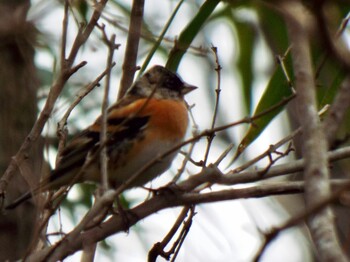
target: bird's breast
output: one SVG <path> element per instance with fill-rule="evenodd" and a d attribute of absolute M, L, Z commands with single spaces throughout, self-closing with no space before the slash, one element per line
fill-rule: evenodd
<path fill-rule="evenodd" d="M 122 154 L 119 152 L 117 157 L 118 161 L 114 162 L 112 156 L 110 166 L 115 166 L 115 173 L 111 174 L 112 178 L 117 184 L 124 181 L 133 174 L 141 169 L 146 165 L 153 161 L 154 163 L 142 173 L 132 186 L 139 186 L 151 180 L 165 171 L 170 166 L 172 161 L 179 149 L 175 147 L 183 140 L 187 130 L 188 122 L 188 116 L 186 107 L 184 102 L 168 100 L 157 101 L 150 99 L 147 103 L 136 116 L 149 116 L 149 120 L 145 127 L 140 131 L 140 135 L 133 141 L 127 142 L 126 152 Z"/>
<path fill-rule="evenodd" d="M 187 109 L 183 101 L 165 100 L 161 100 L 157 101 L 153 100 L 150 100 L 149 103 L 142 114 L 149 115 L 151 116 L 148 126 L 151 135 L 155 136 L 159 139 L 168 140 L 182 140 L 186 133 L 188 125 L 188 118 Z"/>

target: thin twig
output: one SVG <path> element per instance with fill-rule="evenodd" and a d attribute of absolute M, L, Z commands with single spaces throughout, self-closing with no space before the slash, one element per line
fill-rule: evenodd
<path fill-rule="evenodd" d="M 165 252 L 164 249 L 175 235 L 176 233 L 179 229 L 184 220 L 188 215 L 189 210 L 192 209 L 188 206 L 185 206 L 182 210 L 177 219 L 170 230 L 161 242 L 157 242 L 148 253 L 148 262 L 155 262 L 157 258 L 159 255 L 168 260 L 173 251 L 171 252 Z"/>
<path fill-rule="evenodd" d="M 176 241 L 175 242 L 171 251 L 169 251 L 174 253 L 174 254 L 172 258 L 171 257 L 171 262 L 175 262 L 176 259 L 187 235 L 192 225 L 193 218 L 196 213 L 195 212 L 195 206 L 191 206 L 190 210 L 190 213 L 187 220 L 183 222 L 183 227 L 180 233 L 179 239 Z M 174 252 L 173 251 L 174 249 Z"/>
<path fill-rule="evenodd" d="M 143 63 L 139 71 L 138 76 L 139 77 L 142 75 L 145 70 L 153 56 L 156 51 L 159 47 L 166 33 L 173 21 L 178 11 L 182 5 L 184 1 L 185 0 L 180 0 L 176 7 L 175 8 L 167 22 L 165 24 L 162 31 L 155 42 L 154 43 L 151 49 L 148 53 L 147 57 L 145 58 Z"/>
<path fill-rule="evenodd" d="M 219 62 L 217 47 L 213 46 L 212 45 L 212 50 L 214 54 L 215 58 L 216 66 L 215 70 L 217 73 L 217 85 L 215 90 L 216 96 L 215 106 L 213 115 L 212 119 L 211 128 L 212 130 L 215 126 L 216 121 L 218 112 L 220 98 L 221 88 L 221 70 L 222 68 Z M 213 135 L 207 137 L 207 145 L 204 157 L 203 163 L 203 167 L 206 166 L 207 161 L 208 159 L 209 153 L 213 140 L 215 136 L 215 133 L 211 134 Z"/>
<path fill-rule="evenodd" d="M 110 88 L 111 66 L 113 63 L 114 50 L 120 46 L 115 43 L 116 35 L 112 34 L 111 38 L 109 40 L 104 29 L 104 26 L 102 26 L 101 29 L 103 33 L 103 38 L 108 48 L 107 68 L 110 68 L 107 72 L 105 83 L 105 87 L 103 101 L 101 111 L 102 111 L 100 141 L 101 150 L 100 154 L 101 172 L 101 179 L 102 191 L 105 192 L 109 188 L 108 169 L 108 157 L 106 145 L 108 139 L 107 134 L 108 116 L 107 112 L 108 108 L 108 97 Z"/>
<path fill-rule="evenodd" d="M 94 28 L 98 23 L 97 23 L 108 0 L 101 0 L 95 4 L 94 7 L 94 11 L 91 17 L 89 22 L 84 29 L 81 27 L 74 41 L 69 55 L 67 59 L 68 68 L 69 67 L 71 67 L 74 62 L 76 56 L 82 45 L 86 42 Z"/>
<path fill-rule="evenodd" d="M 196 143 L 191 143 L 187 152 L 179 152 L 182 153 L 184 156 L 184 158 L 180 167 L 179 167 L 177 172 L 175 176 L 173 177 L 172 182 L 174 182 L 178 181 L 180 177 L 183 173 L 184 172 L 188 162 L 191 161 L 191 157 L 194 150 L 195 144 Z"/>
<path fill-rule="evenodd" d="M 293 83 L 290 77 L 287 69 L 286 68 L 284 61 L 289 53 L 291 49 L 291 46 L 289 46 L 283 55 L 284 56 L 278 55 L 276 57 L 277 64 L 279 64 L 285 77 L 287 81 L 288 85 L 292 90 L 294 93 Z"/>
<path fill-rule="evenodd" d="M 130 226 L 147 216 L 165 208 L 173 206 L 194 203 L 201 203 L 215 201 L 221 201 L 227 199 L 232 199 L 254 197 L 262 197 L 276 194 L 299 193 L 304 191 L 303 182 L 289 182 L 269 183 L 264 186 L 251 187 L 247 189 L 227 191 L 223 192 L 214 192 L 215 194 L 202 197 L 197 194 L 191 194 L 181 197 L 180 192 L 187 192 L 187 189 L 192 190 L 187 184 L 192 184 L 197 179 L 204 179 L 201 183 L 211 181 L 212 172 L 220 172 L 217 168 L 213 169 L 207 168 L 197 175 L 192 176 L 178 185 L 179 189 L 175 195 L 167 196 L 155 196 L 136 207 L 132 211 L 133 216 L 128 216 Z M 79 249 L 83 242 L 95 242 L 104 239 L 108 236 L 124 230 L 126 225 L 122 217 L 114 216 L 112 218 L 95 228 L 93 228 L 80 234 L 75 234 L 75 238 L 68 234 L 66 240 L 58 243 L 55 246 L 47 248 L 32 255 L 31 258 L 33 259 L 44 256 L 56 249 L 56 254 L 60 254 L 61 259 Z M 291 163 L 274 167 L 271 168 L 266 175 L 268 178 L 270 173 L 274 173 L 287 174 L 291 172 L 301 171 L 303 168 L 303 160 L 297 160 L 291 166 Z M 350 157 L 350 147 L 334 151 L 329 153 L 329 157 L 330 161 L 334 161 Z M 338 194 L 346 190 L 350 187 L 350 182 L 347 180 L 335 181 L 338 186 Z M 241 173 L 241 181 L 246 175 L 253 174 L 250 170 Z M 219 173 L 213 177 L 225 179 L 227 175 L 223 176 Z M 110 197 L 113 199 L 117 195 L 115 191 Z M 325 205 L 329 203 L 324 201 L 318 205 Z M 337 196 L 332 195 L 332 199 L 337 199 Z M 237 177 L 237 173 L 230 178 Z"/>
<path fill-rule="evenodd" d="M 189 161 L 192 162 L 191 156 L 192 156 L 193 151 L 196 144 L 195 142 L 191 143 L 190 142 L 189 150 L 188 148 L 187 153 L 183 153 L 183 154 L 185 157 L 182 163 L 182 164 L 178 170 L 177 173 L 172 180 L 172 182 L 174 182 L 178 181 L 180 177 L 183 173 Z M 193 115 L 192 108 L 195 106 L 193 105 L 191 106 L 186 103 L 186 104 L 189 114 L 192 124 L 192 132 L 193 136 L 197 135 L 198 133 L 198 128 L 199 128 Z M 182 153 L 181 150 L 180 153 Z"/>
<path fill-rule="evenodd" d="M 58 122 L 57 135 L 59 140 L 58 149 L 58 157 L 55 162 L 59 162 L 59 156 L 65 145 L 66 137 L 66 131 L 65 131 L 67 124 L 68 119 L 71 113 L 74 109 L 81 101 L 84 97 L 90 93 L 96 86 L 99 86 L 99 83 L 111 68 L 115 67 L 115 63 L 112 63 L 109 67 L 104 70 L 95 80 L 79 91 L 76 98 L 71 104 L 60 121 Z"/>
<path fill-rule="evenodd" d="M 200 45 L 196 46 L 194 45 L 190 45 L 189 48 L 189 52 L 194 55 L 196 56 L 207 57 L 207 56 L 210 51 L 210 49 Z M 142 39 L 152 43 L 155 44 L 161 37 L 162 32 L 158 35 L 152 34 L 152 32 L 148 31 L 147 32 L 147 28 L 142 28 L 140 35 Z M 121 31 L 125 33 L 128 33 L 129 31 L 128 27 L 122 25 L 118 20 L 102 15 L 103 19 L 107 21 L 110 25 L 112 25 Z M 163 37 L 162 39 L 168 44 L 173 45 L 176 40 L 176 38 L 168 37 Z M 166 29 L 167 23 L 173 18 L 171 17 L 170 17 L 163 29 L 164 30 Z M 174 15 L 177 7 L 176 7 L 173 12 L 171 16 L 172 16 Z M 185 0 L 180 0 L 183 1 Z M 179 4 L 181 3 L 180 1 Z"/>
<path fill-rule="evenodd" d="M 64 5 L 64 13 L 62 31 L 61 50 L 60 63 L 61 61 L 61 68 L 64 68 L 64 64 L 66 59 L 66 54 L 67 36 L 68 22 L 69 16 L 68 12 L 69 2 L 68 0 L 65 0 Z"/>
<path fill-rule="evenodd" d="M 350 72 L 350 62 L 349 51 L 346 47 L 346 43 L 344 43 L 344 39 L 338 36 L 343 32 L 342 24 L 336 33 L 330 32 L 327 19 L 325 13 L 328 9 L 324 7 L 325 2 L 321 1 L 322 2 L 313 1 L 316 6 L 310 10 L 314 13 L 316 19 L 315 23 L 317 23 L 317 29 L 319 29 L 318 33 L 323 41 L 321 41 L 327 51 L 326 58 L 328 58 L 328 55 L 332 56 L 334 60 L 338 62 L 338 64 L 348 72 Z M 344 22 L 348 24 L 348 20 L 349 19 L 345 18 Z"/>
<path fill-rule="evenodd" d="M 259 161 L 272 153 L 280 147 L 289 141 L 290 141 L 296 136 L 300 134 L 302 129 L 300 127 L 294 131 L 289 135 L 283 138 L 278 142 L 276 144 L 270 145 L 270 147 L 264 152 L 258 156 L 248 161 L 242 165 L 236 168 L 231 171 L 233 173 L 238 173 L 244 170 L 250 166 L 251 166 Z"/>
<path fill-rule="evenodd" d="M 70 238 L 76 239 L 91 223 L 91 222 L 98 218 L 96 222 L 95 226 L 99 224 L 105 217 L 108 213 L 106 211 L 112 204 L 115 199 L 115 190 L 107 190 L 101 197 L 97 199 L 95 203 L 76 227 L 62 239 L 59 243 L 68 242 L 66 241 Z M 57 253 L 55 248 L 50 248 L 41 254 L 40 260 L 35 261 L 58 261 L 61 260 L 55 257 L 61 257 L 61 255 Z M 88 246 L 97 243 L 94 241 L 85 241 L 82 245 Z M 104 213 L 103 217 L 99 216 Z M 30 261 L 30 256 L 27 260 Z M 42 252 L 37 252 L 40 253 Z"/>
<path fill-rule="evenodd" d="M 229 153 L 233 149 L 235 145 L 232 143 L 230 144 L 229 144 L 225 150 L 223 152 L 217 159 L 213 164 L 216 166 L 220 166 L 219 165 L 226 157 Z"/>
<path fill-rule="evenodd" d="M 68 57 L 63 64 L 61 62 L 61 67 L 57 78 L 50 89 L 46 102 L 41 112 L 32 129 L 26 138 L 18 151 L 11 159 L 10 163 L 0 180 L 0 197 L 4 197 L 6 188 L 13 175 L 22 162 L 28 159 L 27 155 L 32 145 L 38 138 L 51 114 L 55 104 L 66 82 L 75 72 L 86 64 L 86 62 L 79 63 L 77 66 L 73 66 L 75 59 L 80 48 L 86 41 L 90 35 L 102 12 L 108 0 L 102 0 L 95 5 L 95 9 L 89 22 L 85 29 L 79 31 L 76 37 L 72 48 Z M 35 187 L 30 178 L 25 178 L 31 187 L 31 189 Z"/>
<path fill-rule="evenodd" d="M 275 105 L 264 111 L 251 117 L 246 117 L 238 121 L 225 125 L 221 126 L 208 130 L 206 130 L 195 136 L 175 146 L 147 163 L 141 168 L 126 180 L 123 184 L 118 187 L 117 192 L 119 194 L 123 192 L 126 189 L 141 175 L 159 161 L 160 161 L 165 157 L 175 152 L 185 145 L 195 142 L 199 140 L 203 137 L 207 137 L 213 134 L 244 123 L 250 123 L 268 113 L 285 104 L 295 97 L 294 94 L 286 98 L 279 102 Z"/>
<path fill-rule="evenodd" d="M 273 195 L 288 194 L 294 194 L 304 192 L 304 182 L 276 182 L 242 189 L 231 189 L 199 194 L 195 193 L 181 193 L 166 195 L 157 195 L 139 205 L 131 210 L 133 215 L 128 216 L 130 226 L 134 224 L 148 216 L 163 209 L 176 206 L 204 203 L 208 203 L 220 201 L 256 197 L 264 197 Z M 44 255 L 50 254 L 50 260 L 60 260 L 82 248 L 83 243 L 88 244 L 97 242 L 113 234 L 123 231 L 126 227 L 123 218 L 118 215 L 113 215 L 112 217 L 98 226 L 87 230 L 81 231 L 85 227 L 79 227 L 79 230 L 67 234 L 63 241 L 58 242 L 55 246 L 49 247 L 42 250 L 30 257 L 28 261 L 44 257 Z M 115 196 L 115 192 L 109 196 L 111 201 Z M 350 186 L 349 180 L 346 187 Z M 97 212 L 101 209 L 94 209 Z M 341 190 L 346 190 L 343 186 Z M 103 203 L 99 206 L 105 206 Z M 324 207 L 318 207 L 318 210 Z M 84 220 L 88 219 L 87 216 Z"/>
<path fill-rule="evenodd" d="M 263 243 L 256 254 L 254 261 L 259 261 L 265 251 L 267 247 L 271 242 L 274 239 L 283 231 L 299 224 L 305 222 L 305 220 L 313 217 L 317 213 L 321 211 L 325 208 L 331 203 L 339 199 L 342 194 L 349 189 L 350 185 L 350 180 L 338 180 L 340 181 L 334 180 L 336 181 L 331 181 L 333 186 L 337 186 L 335 192 L 326 198 L 321 200 L 316 204 L 308 209 L 299 213 L 299 214 L 295 215 L 279 226 L 275 227 L 264 234 L 264 239 Z"/>

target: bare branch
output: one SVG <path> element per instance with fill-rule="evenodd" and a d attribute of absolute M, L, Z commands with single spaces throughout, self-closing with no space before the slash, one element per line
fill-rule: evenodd
<path fill-rule="evenodd" d="M 118 98 L 119 99 L 124 96 L 127 90 L 131 85 L 133 81 L 134 75 L 137 69 L 136 65 L 138 50 L 139 43 L 143 18 L 144 4 L 144 0 L 134 0 L 132 6 L 128 37 L 126 49 L 124 57 L 123 68 L 123 72 L 121 80 L 119 89 Z"/>
<path fill-rule="evenodd" d="M 169 259 L 171 255 L 175 251 L 176 245 L 174 244 L 173 248 L 169 251 L 168 252 L 164 251 L 165 248 L 174 236 L 179 229 L 181 225 L 184 221 L 187 216 L 188 216 L 188 212 L 191 211 L 191 213 L 190 217 L 193 216 L 194 212 L 194 207 L 191 207 L 185 206 L 182 210 L 174 224 L 162 241 L 155 244 L 149 252 L 148 257 L 148 262 L 155 262 L 158 256 L 161 256 L 166 259 L 169 260 Z M 175 241 L 176 244 L 179 241 Z M 180 236 L 182 235 L 181 233 Z"/>
<path fill-rule="evenodd" d="M 215 127 L 218 111 L 220 99 L 221 87 L 221 70 L 222 68 L 220 64 L 216 47 L 212 46 L 212 50 L 214 54 L 215 58 L 216 66 L 215 70 L 217 73 L 217 85 L 215 90 L 216 94 L 216 98 L 214 111 L 212 119 L 211 128 L 212 129 Z M 209 154 L 210 148 L 215 135 L 214 132 L 212 135 L 207 137 L 207 144 L 206 151 L 204 156 L 203 165 L 204 166 L 206 165 Z"/>
<path fill-rule="evenodd" d="M 327 142 L 317 113 L 316 92 L 309 43 L 309 36 L 306 28 L 309 17 L 305 17 L 307 13 L 301 2 L 297 1 L 285 2 L 283 5 L 289 36 L 292 42 L 292 47 L 293 67 L 296 79 L 295 83 L 297 94 L 297 103 L 300 114 L 299 115 L 303 133 L 304 144 L 303 155 L 305 162 L 305 167 L 304 176 L 306 185 L 305 196 L 307 207 L 315 206 L 320 200 L 328 197 L 330 193 L 329 176 L 327 157 Z M 324 261 L 347 261 L 347 260 L 339 245 L 338 241 L 332 212 L 330 208 L 325 208 L 320 212 L 309 220 L 309 227 L 320 258 Z"/>
<path fill-rule="evenodd" d="M 251 182 L 253 176 L 256 180 L 262 177 L 258 175 L 259 170 L 255 171 L 246 171 L 239 174 L 227 175 L 223 175 L 217 167 L 209 166 L 199 174 L 192 176 L 188 179 L 180 183 L 168 192 L 175 192 L 168 195 L 157 195 L 131 210 L 131 214 L 126 212 L 129 227 L 149 215 L 168 207 L 211 202 L 218 201 L 241 198 L 260 197 L 283 194 L 292 194 L 304 192 L 304 182 L 280 182 L 266 183 L 258 186 L 241 189 L 235 189 L 213 192 L 204 194 L 192 193 L 187 193 L 200 184 L 210 182 L 216 183 L 231 184 L 243 182 L 250 182 L 245 177 L 249 177 Z M 85 245 L 102 240 L 111 235 L 125 230 L 125 220 L 116 214 L 110 219 L 103 223 L 99 224 L 101 211 L 109 207 L 116 197 L 118 192 L 114 191 L 107 191 L 109 192 L 105 201 L 98 199 L 92 209 L 72 232 L 68 234 L 66 238 L 52 247 L 44 249 L 28 258 L 28 261 L 42 261 L 49 253 L 54 252 L 62 258 L 82 248 L 83 243 Z M 293 164 L 288 164 L 271 167 L 263 178 L 273 177 L 271 176 L 286 174 L 303 170 L 303 160 L 297 160 Z M 319 211 L 330 202 L 335 200 L 346 190 L 350 187 L 350 182 L 347 180 L 333 181 L 338 188 L 336 192 L 329 197 L 310 209 L 314 213 Z M 350 157 L 350 147 L 330 152 L 329 156 L 330 162 L 344 158 Z M 90 220 L 96 221 L 93 225 L 100 225 L 97 227 L 91 226 Z M 305 217 L 306 213 L 301 215 Z"/>
<path fill-rule="evenodd" d="M 301 133 L 301 128 L 298 128 L 291 134 L 282 139 L 278 142 L 275 144 L 270 146 L 265 152 L 254 158 L 248 161 L 247 162 L 231 171 L 233 173 L 238 173 L 244 170 L 250 166 L 251 166 L 272 153 L 278 149 L 280 147 L 293 139 L 293 138 Z"/>
<path fill-rule="evenodd" d="M 284 99 L 275 105 L 264 111 L 251 117 L 246 117 L 238 121 L 225 125 L 221 126 L 208 130 L 206 130 L 195 136 L 177 145 L 165 152 L 161 155 L 155 158 L 151 161 L 147 163 L 141 168 L 126 180 L 123 184 L 118 187 L 117 192 L 119 194 L 129 187 L 136 179 L 155 164 L 160 161 L 165 157 L 180 149 L 182 147 L 193 142 L 197 142 L 200 138 L 205 137 L 212 136 L 212 134 L 225 130 L 231 127 L 239 125 L 245 123 L 251 123 L 255 120 L 266 114 L 287 103 L 296 96 L 294 94 Z"/>
<path fill-rule="evenodd" d="M 90 229 L 86 228 L 90 220 L 97 216 L 102 210 L 110 205 L 116 196 L 116 191 L 110 190 L 106 192 L 105 197 L 97 200 L 94 206 L 83 219 L 76 228 L 65 236 L 63 240 L 50 247 L 45 248 L 28 257 L 28 261 L 58 261 L 77 251 L 82 249 L 83 245 L 90 245 L 106 238 L 111 235 L 125 230 L 125 217 L 118 215 L 114 215 L 104 223 Z M 242 198 L 259 197 L 263 197 L 269 195 L 291 193 L 289 194 L 302 192 L 302 188 L 301 184 L 296 183 L 292 185 L 284 187 L 285 191 L 283 192 L 280 184 L 264 186 L 253 187 L 242 189 L 233 189 L 207 193 L 203 194 L 191 193 L 175 193 L 157 195 L 142 203 L 125 214 L 127 217 L 129 226 L 133 225 L 142 219 L 156 212 L 166 208 L 195 203 L 203 203 Z"/>
<path fill-rule="evenodd" d="M 82 99 L 92 91 L 95 87 L 99 85 L 99 83 L 111 68 L 115 66 L 115 63 L 112 63 L 109 67 L 104 70 L 95 80 L 79 91 L 76 98 L 69 107 L 60 121 L 58 122 L 57 135 L 59 139 L 58 152 L 58 156 L 64 147 L 66 138 L 66 133 L 65 129 L 67 124 L 67 121 L 71 113 L 76 106 L 80 103 Z M 56 161 L 59 162 L 59 156 Z"/>
<path fill-rule="evenodd" d="M 288 194 L 296 194 L 304 192 L 304 182 L 275 182 L 271 183 L 267 183 L 257 186 L 253 186 L 241 189 L 231 189 L 199 194 L 197 193 L 186 193 L 182 191 L 174 191 L 168 194 L 163 194 L 157 195 L 137 206 L 125 214 L 126 215 L 130 226 L 135 224 L 146 217 L 163 209 L 178 206 L 237 199 L 248 198 L 259 198 L 273 195 Z M 98 208 L 93 208 L 94 212 L 89 212 L 77 228 L 70 233 L 61 241 L 54 246 L 46 248 L 29 257 L 27 261 L 40 261 L 44 258 L 50 261 L 59 260 L 64 258 L 82 248 L 83 244 L 88 245 L 98 242 L 115 233 L 122 232 L 125 228 L 125 222 L 123 217 L 118 215 L 114 215 L 105 222 L 96 227 L 89 229 L 85 228 L 86 223 L 82 222 L 92 218 L 99 212 L 101 207 L 106 207 L 106 203 L 109 205 L 116 195 L 112 190 L 108 196 L 108 202 L 100 203 Z M 317 205 L 310 207 L 310 211 L 302 211 L 300 216 L 292 222 L 288 221 L 288 227 L 298 224 L 307 217 L 321 211 L 327 205 L 338 198 L 342 192 L 350 187 L 350 180 L 345 181 L 339 181 L 339 190 L 335 192 L 332 196 L 318 203 Z"/>
<path fill-rule="evenodd" d="M 329 29 L 329 24 L 331 24 L 327 19 L 326 10 L 329 10 L 325 6 L 325 1 L 312 1 L 315 8 L 310 9 L 313 11 L 319 31 L 317 32 L 321 37 L 323 41 L 322 42 L 327 52 L 326 56 L 331 55 L 345 70 L 348 74 L 350 71 L 350 60 L 349 51 L 343 38 L 339 37 L 342 33 L 344 29 L 350 18 L 345 18 L 339 28 L 337 32 L 331 32 L 330 27 Z"/>
<path fill-rule="evenodd" d="M 15 156 L 13 156 L 8 167 L 0 180 L 0 196 L 4 196 L 6 187 L 18 166 L 28 159 L 27 155 L 34 141 L 36 141 L 40 135 L 53 110 L 55 103 L 69 77 L 80 68 L 85 65 L 85 62 L 81 63 L 74 67 L 73 66 L 76 56 L 81 46 L 86 42 L 98 20 L 108 0 L 102 0 L 95 5 L 95 9 L 88 24 L 84 30 L 79 30 L 67 60 L 64 62 L 61 61 L 61 67 L 56 80 L 54 82 L 51 88 L 45 104 L 40 114 L 33 127 Z M 34 182 L 30 177 L 24 177 L 32 189 L 35 187 Z"/>
<path fill-rule="evenodd" d="M 103 192 L 107 191 L 109 187 L 108 170 L 108 157 L 106 145 L 108 139 L 107 134 L 107 120 L 108 116 L 107 112 L 108 108 L 108 98 L 110 87 L 111 68 L 113 63 L 114 50 L 120 46 L 115 43 L 116 34 L 112 34 L 111 38 L 109 40 L 104 29 L 104 25 L 101 28 L 104 38 L 103 38 L 108 48 L 107 67 L 109 69 L 106 76 L 105 85 L 104 95 L 101 112 L 102 111 L 100 140 L 101 142 L 100 144 L 101 148 L 100 157 L 101 169 L 100 167 L 101 173 L 101 183 Z"/>
<path fill-rule="evenodd" d="M 179 187 L 184 191 L 189 192 L 200 185 L 204 183 L 209 182 L 216 184 L 227 185 L 234 185 L 255 182 L 264 180 L 275 177 L 280 176 L 301 172 L 304 170 L 305 162 L 303 158 L 299 160 L 293 161 L 286 164 L 276 165 L 269 168 L 267 172 L 265 167 L 263 168 L 257 168 L 249 171 L 245 171 L 238 173 L 233 172 L 234 170 L 230 171 L 225 174 L 219 169 L 214 165 L 210 165 L 205 169 L 199 173 L 191 176 L 186 180 L 179 183 Z M 345 147 L 328 153 L 327 156 L 329 162 L 338 161 L 342 159 L 350 158 L 350 147 Z"/>
<path fill-rule="evenodd" d="M 340 89 L 337 94 L 330 108 L 327 116 L 323 123 L 323 128 L 324 128 L 328 143 L 331 146 L 335 140 L 336 136 L 336 133 L 343 122 L 345 116 L 348 109 L 350 105 L 350 79 L 348 76 L 343 82 Z"/>

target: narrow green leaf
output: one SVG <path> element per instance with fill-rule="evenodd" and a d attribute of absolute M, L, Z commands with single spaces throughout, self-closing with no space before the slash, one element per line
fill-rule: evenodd
<path fill-rule="evenodd" d="M 284 22 L 280 15 L 270 8 L 262 4 L 258 4 L 256 7 L 257 14 L 259 18 L 259 23 L 261 31 L 263 34 L 268 46 L 275 55 L 282 55 L 288 48 L 288 41 L 286 29 L 284 25 Z M 275 70 L 255 110 L 253 116 L 261 113 L 282 101 L 293 94 L 282 68 L 279 65 Z M 256 139 L 273 119 L 277 115 L 285 108 L 282 106 L 277 109 L 272 111 L 256 120 L 249 127 L 245 135 L 237 149 L 234 160 L 238 158 L 243 151 Z M 292 68 L 290 58 L 284 60 L 284 64 L 289 75 L 292 75 Z"/>
<path fill-rule="evenodd" d="M 243 88 L 244 104 L 246 112 L 251 113 L 252 107 L 252 85 L 254 77 L 253 74 L 253 56 L 254 52 L 253 50 L 255 45 L 256 39 L 256 35 L 255 30 L 253 25 L 247 22 L 241 22 L 236 20 L 235 22 L 236 28 L 238 35 L 239 49 L 240 51 L 238 60 L 237 65 L 241 73 L 242 84 Z"/>
<path fill-rule="evenodd" d="M 329 75 L 329 79 L 316 79 L 317 83 L 317 97 L 318 105 L 319 109 L 320 109 L 326 105 L 332 103 L 333 100 L 340 88 L 341 84 L 345 78 L 346 76 L 345 72 L 339 68 L 340 67 L 336 68 L 335 67 L 331 68 L 328 65 L 327 68 L 329 69 L 328 72 L 331 71 L 333 75 Z M 323 73 L 322 76 L 327 75 L 327 73 Z"/>
<path fill-rule="evenodd" d="M 261 98 L 253 115 L 257 115 L 265 111 L 291 96 L 292 95 L 292 91 L 287 81 L 284 73 L 281 67 L 279 65 L 275 71 L 267 86 L 264 93 Z M 257 119 L 250 125 L 244 137 L 238 147 L 234 159 L 237 159 L 242 152 L 255 140 L 274 118 L 277 115 L 285 108 L 281 106 Z"/>
<path fill-rule="evenodd" d="M 186 52 L 195 37 L 196 36 L 207 19 L 212 13 L 220 1 L 218 0 L 207 0 L 201 7 L 198 12 L 192 20 L 181 33 L 173 48 L 170 52 L 168 60 L 165 67 L 175 72 L 176 72 L 180 62 L 183 56 Z"/>
<path fill-rule="evenodd" d="M 87 15 L 88 13 L 89 6 L 85 0 L 82 0 L 78 1 L 73 1 L 73 4 L 74 2 L 76 8 L 79 13 L 79 15 L 85 20 L 83 21 L 88 21 Z"/>
<path fill-rule="evenodd" d="M 140 70 L 139 71 L 137 79 L 138 78 L 143 74 L 143 73 L 147 67 L 150 61 L 154 54 L 157 50 L 161 43 L 167 31 L 175 17 L 178 11 L 182 4 L 183 4 L 184 0 L 181 0 L 176 7 L 173 12 L 163 29 L 160 35 L 155 43 L 154 43 L 152 48 L 148 54 Z"/>
<path fill-rule="evenodd" d="M 273 54 L 282 54 L 288 49 L 289 45 L 288 37 L 287 32 L 284 21 L 280 14 L 276 13 L 273 9 L 263 4 L 257 4 L 256 9 L 259 19 L 259 25 L 262 32 L 267 43 Z"/>

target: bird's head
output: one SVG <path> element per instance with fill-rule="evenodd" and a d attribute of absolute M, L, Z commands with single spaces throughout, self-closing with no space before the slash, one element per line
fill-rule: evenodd
<path fill-rule="evenodd" d="M 162 66 L 156 65 L 144 73 L 131 87 L 127 93 L 134 96 L 145 97 L 151 97 L 158 99 L 183 99 L 183 96 L 197 88 L 196 86 L 190 85 L 183 81 L 178 75 L 174 73 Z"/>

